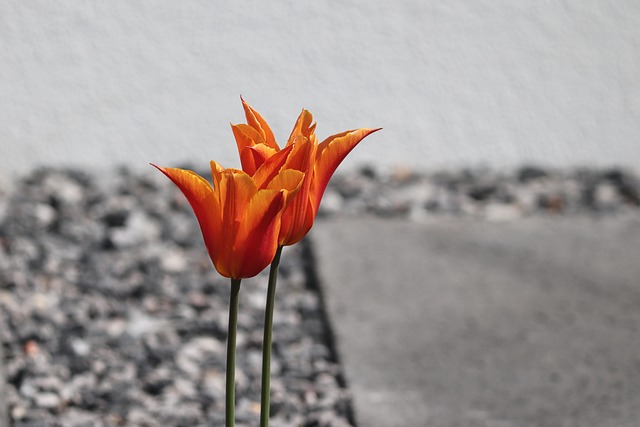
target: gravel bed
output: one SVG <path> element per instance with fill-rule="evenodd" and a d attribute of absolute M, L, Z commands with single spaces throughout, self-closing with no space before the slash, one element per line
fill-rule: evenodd
<path fill-rule="evenodd" d="M 389 173 L 381 174 L 372 168 L 365 167 L 354 173 L 334 176 L 327 189 L 319 212 L 322 216 L 345 215 L 370 215 L 386 217 L 404 217 L 419 221 L 442 216 L 455 217 L 464 216 L 493 221 L 507 221 L 534 215 L 604 215 L 634 212 L 640 205 L 640 182 L 634 173 L 617 168 L 593 169 L 555 170 L 529 166 L 504 172 L 480 168 L 422 173 L 400 167 Z"/>
<path fill-rule="evenodd" d="M 12 426 L 223 426 L 225 349 L 229 282 L 216 274 L 207 256 L 194 215 L 180 192 L 156 170 L 136 174 L 123 169 L 101 174 L 62 169 L 40 169 L 0 189 L 0 336 L 4 345 L 6 383 L 4 394 Z M 533 215 L 613 215 L 640 211 L 640 183 L 636 176 L 621 169 L 556 171 L 528 166 L 505 173 L 484 169 L 423 173 L 401 168 L 384 174 L 366 166 L 355 172 L 335 176 L 327 189 L 318 219 L 347 214 L 404 217 L 420 221 L 442 216 L 469 216 L 488 221 L 507 221 Z M 350 399 L 333 346 L 314 269 L 312 249 L 306 240 L 283 253 L 276 305 L 272 370 L 272 426 L 353 426 Z M 256 426 L 258 421 L 263 317 L 267 272 L 244 282 L 241 290 L 237 358 L 237 426 Z"/>
<path fill-rule="evenodd" d="M 194 215 L 183 197 L 165 177 L 150 168 L 147 173 L 135 175 L 124 170 L 98 175 L 68 170 L 39 170 L 12 185 L 13 191 L 0 194 L 0 277 L 1 338 L 4 345 L 6 386 L 4 396 L 13 426 L 219 426 L 224 424 L 224 381 L 229 282 L 217 274 L 207 256 Z M 287 249 L 282 256 L 274 325 L 271 414 L 273 426 L 349 426 L 350 422 L 350 397 L 343 384 L 311 268 L 309 248 L 302 244 Z M 237 426 L 258 425 L 262 334 L 267 278 L 267 273 L 242 282 L 237 344 Z"/>

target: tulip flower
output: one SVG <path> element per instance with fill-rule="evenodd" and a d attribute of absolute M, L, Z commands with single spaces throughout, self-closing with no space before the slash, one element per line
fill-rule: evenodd
<path fill-rule="evenodd" d="M 269 418 L 270 366 L 273 318 L 277 273 L 282 247 L 294 244 L 302 239 L 311 228 L 316 217 L 322 196 L 331 177 L 346 155 L 364 138 L 380 129 L 362 129 L 352 130 L 333 135 L 318 144 L 312 116 L 306 109 L 301 112 L 284 149 L 280 149 L 269 126 L 262 116 L 242 99 L 247 124 L 232 125 L 243 170 L 250 174 L 288 150 L 287 158 L 282 168 L 286 170 L 295 170 L 305 173 L 300 188 L 282 214 L 280 231 L 278 239 L 278 248 L 270 268 L 265 315 L 263 347 L 260 427 L 268 427 Z"/>
<path fill-rule="evenodd" d="M 281 169 L 286 157 L 286 152 L 281 155 L 272 157 L 254 172 L 253 177 L 241 170 L 233 169 L 224 169 L 215 162 L 211 160 L 211 168 L 214 186 L 193 171 L 175 168 L 156 167 L 168 177 L 183 193 L 192 207 L 200 226 L 206 247 L 215 267 L 222 276 L 235 279 L 253 277 L 265 268 L 272 260 L 277 249 L 282 213 L 292 194 L 299 186 L 303 173 L 292 169 Z"/>
<path fill-rule="evenodd" d="M 315 132 L 315 123 L 310 112 L 303 110 L 299 116 L 287 143 L 286 148 L 292 147 L 283 168 L 301 171 L 305 174 L 300 189 L 283 213 L 279 239 L 279 246 L 286 246 L 294 244 L 302 239 L 312 227 L 324 192 L 329 181 L 336 169 L 350 151 L 364 138 L 379 129 L 361 129 L 351 130 L 330 136 L 319 144 Z M 243 170 L 250 174 L 255 171 L 270 158 L 281 151 L 269 126 L 259 113 L 242 100 L 247 124 L 232 125 Z"/>
<path fill-rule="evenodd" d="M 166 175 L 184 194 L 197 217 L 210 258 L 220 274 L 231 279 L 232 290 L 230 300 L 227 352 L 225 421 L 227 427 L 234 426 L 235 388 L 235 353 L 239 292 L 241 279 L 257 275 L 273 260 L 278 247 L 278 240 L 283 210 L 300 185 L 303 173 L 295 170 L 282 168 L 289 152 L 282 151 L 261 164 L 251 175 L 236 169 L 224 169 L 215 162 L 211 161 L 213 186 L 205 179 L 190 170 L 154 166 Z"/>

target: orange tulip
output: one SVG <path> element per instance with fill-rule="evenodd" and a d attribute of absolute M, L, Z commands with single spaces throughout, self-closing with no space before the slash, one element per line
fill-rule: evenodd
<path fill-rule="evenodd" d="M 154 166 L 166 175 L 183 193 L 192 207 L 200 226 L 206 247 L 216 269 L 222 276 L 235 279 L 253 277 L 265 268 L 273 259 L 278 246 L 278 240 L 283 210 L 299 186 L 303 173 L 295 170 L 282 168 L 289 152 L 283 152 L 279 155 L 271 157 L 250 175 L 243 171 L 235 169 L 224 169 L 215 162 L 211 161 L 213 186 L 205 179 L 190 170 Z"/>
<path fill-rule="evenodd" d="M 232 125 L 243 169 L 247 173 L 252 174 L 273 157 L 280 154 L 287 149 L 291 150 L 282 169 L 295 170 L 305 173 L 299 190 L 283 213 L 278 241 L 281 246 L 291 245 L 302 239 L 313 225 L 323 194 L 332 175 L 345 157 L 363 138 L 381 129 L 359 129 L 346 131 L 329 137 L 319 144 L 315 132 L 316 125 L 313 121 L 312 115 L 306 110 L 302 111 L 289 138 L 285 149 L 280 149 L 269 126 L 259 113 L 242 100 L 247 124 Z"/>

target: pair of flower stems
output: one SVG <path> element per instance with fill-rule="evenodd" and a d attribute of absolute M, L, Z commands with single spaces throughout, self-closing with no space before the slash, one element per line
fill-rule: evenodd
<path fill-rule="evenodd" d="M 315 124 L 310 112 L 303 110 L 297 120 L 286 146 L 281 149 L 276 142 L 272 131 L 261 115 L 242 100 L 248 124 L 232 125 L 243 169 L 224 169 L 212 160 L 211 169 L 214 185 L 193 172 L 185 169 L 156 167 L 177 185 L 189 201 L 199 222 L 207 249 L 216 268 L 224 277 L 232 277 L 229 319 L 226 384 L 226 427 L 234 427 L 235 381 L 235 351 L 238 307 L 241 278 L 255 276 L 271 262 L 264 330 L 260 427 L 268 427 L 269 409 L 271 339 L 277 273 L 282 247 L 294 244 L 304 237 L 312 226 L 323 194 L 329 180 L 346 155 L 365 137 L 379 130 L 364 128 L 347 131 L 332 135 L 319 143 L 315 133 Z M 275 255 L 272 251 L 278 245 Z"/>
<path fill-rule="evenodd" d="M 277 276 L 280 259 L 283 247 L 279 246 L 270 267 L 265 314 L 263 344 L 261 394 L 260 427 L 268 427 L 269 423 L 270 399 L 270 373 L 273 317 L 275 302 Z M 231 279 L 231 290 L 229 312 L 226 373 L 225 427 L 233 427 L 235 423 L 235 361 L 237 322 L 241 279 Z"/>

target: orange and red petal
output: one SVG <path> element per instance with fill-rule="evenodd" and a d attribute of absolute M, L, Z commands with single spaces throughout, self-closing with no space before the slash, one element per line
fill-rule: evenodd
<path fill-rule="evenodd" d="M 295 139 L 300 135 L 310 140 L 310 136 L 315 130 L 316 125 L 313 121 L 313 117 L 309 111 L 303 109 L 296 121 L 288 140 L 287 145 L 294 143 Z"/>
<path fill-rule="evenodd" d="M 280 218 L 285 202 L 286 195 L 284 190 L 260 190 L 255 195 L 247 207 L 245 220 L 239 228 L 234 248 L 235 260 L 232 273 L 238 278 L 253 277 L 261 271 L 272 261 L 278 246 L 278 235 L 280 227 Z"/>
<path fill-rule="evenodd" d="M 247 122 L 247 124 L 253 128 L 261 134 L 266 145 L 276 150 L 280 150 L 275 140 L 274 134 L 267 123 L 257 111 L 250 107 L 248 103 L 241 98 L 241 99 Z"/>
<path fill-rule="evenodd" d="M 232 131 L 235 139 L 238 151 L 242 164 L 243 170 L 254 170 L 258 167 L 251 163 L 252 158 L 247 159 L 243 159 L 243 153 L 249 148 L 259 144 L 264 144 L 264 139 L 260 133 L 246 124 L 239 124 L 237 125 L 231 124 Z M 245 164 L 246 160 L 250 163 Z"/>
<path fill-rule="evenodd" d="M 266 187 L 266 189 L 273 190 L 285 190 L 287 193 L 287 199 L 293 197 L 299 189 L 305 176 L 304 172 L 292 169 L 283 169 L 270 181 Z"/>
<path fill-rule="evenodd" d="M 279 238 L 279 245 L 284 246 L 292 245 L 300 241 L 306 235 L 313 225 L 315 214 L 311 201 L 307 198 L 296 198 L 293 203 L 288 206 L 283 213 L 281 220 L 281 228 Z M 297 206 L 292 204 L 297 202 Z"/>
<path fill-rule="evenodd" d="M 216 162 L 212 160 L 210 162 L 210 168 L 212 176 L 213 186 L 214 189 L 217 193 L 217 188 L 219 187 L 219 183 L 222 177 L 222 173 L 224 170 L 224 168 Z"/>
<path fill-rule="evenodd" d="M 249 175 L 241 171 L 230 169 L 226 169 L 223 173 L 219 188 L 220 198 L 220 204 L 222 211 L 222 236 L 224 243 L 226 254 L 232 252 L 236 236 L 240 228 L 242 223 L 248 220 L 245 216 L 247 207 L 250 201 L 257 191 L 255 184 Z"/>
<path fill-rule="evenodd" d="M 265 160 L 256 171 L 253 175 L 254 180 L 258 189 L 266 188 L 266 187 L 283 168 L 293 147 L 285 147 L 285 148 L 277 152 L 265 159 Z"/>
<path fill-rule="evenodd" d="M 289 245 L 294 243 L 299 240 L 297 236 L 308 231 L 308 210 L 310 193 L 313 183 L 313 172 L 317 146 L 310 140 L 304 137 L 299 136 L 293 145 L 294 149 L 288 159 L 285 167 L 304 171 L 305 175 L 298 191 L 287 206 L 283 215 L 282 224 L 279 240 L 282 245 Z"/>
<path fill-rule="evenodd" d="M 261 168 L 269 159 L 279 152 L 263 144 L 245 148 L 240 156 L 241 160 L 242 168 L 245 172 L 252 176 L 256 174 L 257 170 Z"/>
<path fill-rule="evenodd" d="M 292 148 L 292 152 L 288 157 L 286 163 L 286 168 L 299 170 L 304 172 L 313 170 L 313 166 L 316 158 L 317 144 L 314 144 L 313 137 L 309 138 L 299 135 L 298 135 L 292 144 L 288 145 L 287 148 Z"/>
<path fill-rule="evenodd" d="M 314 207 L 314 211 L 317 211 L 321 199 L 327 185 L 331 177 L 341 162 L 358 143 L 367 136 L 381 129 L 376 129 L 360 129 L 348 131 L 338 134 L 329 137 L 319 144 L 317 154 L 314 170 L 313 184 L 310 196 Z"/>
<path fill-rule="evenodd" d="M 193 210 L 199 223 L 205 244 L 209 253 L 214 253 L 218 252 L 221 218 L 221 212 L 219 200 L 209 182 L 192 171 L 175 168 L 165 168 L 153 165 L 163 173 L 180 189 L 187 199 Z"/>

